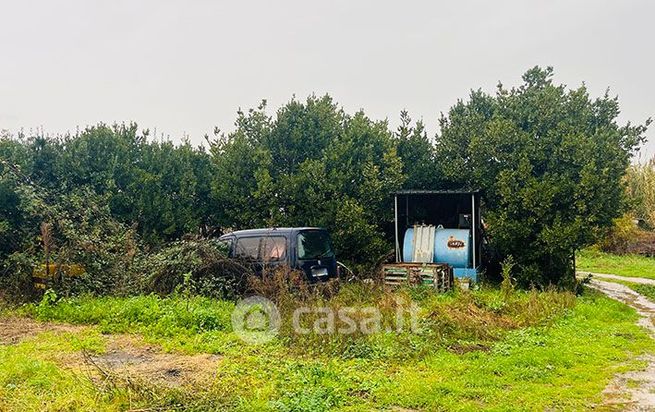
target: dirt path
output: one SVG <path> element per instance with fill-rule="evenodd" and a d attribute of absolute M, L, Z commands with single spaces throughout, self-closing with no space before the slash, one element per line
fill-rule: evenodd
<path fill-rule="evenodd" d="M 160 347 L 147 343 L 140 336 L 125 334 L 103 335 L 106 350 L 102 353 L 71 353 L 63 354 L 55 359 L 50 359 L 66 369 L 88 372 L 95 374 L 109 375 L 122 379 L 136 379 L 146 382 L 171 387 L 211 381 L 217 372 L 220 356 L 208 354 L 200 354 L 188 355 L 163 352 Z M 14 345 L 45 332 L 74 335 L 82 331 L 93 328 L 93 326 L 83 326 L 36 321 L 25 317 L 0 318 L 0 345 Z"/>
<path fill-rule="evenodd" d="M 7 318 L 0 318 L 0 345 L 7 345 L 14 344 L 43 332 L 70 333 L 79 332 L 89 327 L 64 324 L 38 322 L 28 318 L 11 316 Z"/>
<path fill-rule="evenodd" d="M 643 370 L 626 372 L 617 376 L 607 387 L 604 392 L 607 398 L 606 406 L 617 407 L 622 410 L 637 411 L 655 411 L 655 356 L 645 356 L 640 358 L 648 363 L 647 367 Z M 640 317 L 638 324 L 648 330 L 655 339 L 655 325 L 653 321 L 655 314 L 655 304 L 628 287 L 621 284 L 592 278 L 590 286 L 601 291 L 610 297 L 625 303 L 636 309 Z"/>
<path fill-rule="evenodd" d="M 593 272 L 581 271 L 576 271 L 578 277 L 584 277 L 590 275 L 595 278 L 602 278 L 616 280 L 620 280 L 635 283 L 642 284 L 655 285 L 655 279 L 622 276 L 611 274 L 597 273 Z"/>

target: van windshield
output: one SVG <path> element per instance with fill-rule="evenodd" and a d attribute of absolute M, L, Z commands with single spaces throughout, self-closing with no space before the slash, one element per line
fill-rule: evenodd
<path fill-rule="evenodd" d="M 298 259 L 304 260 L 311 259 L 315 259 L 333 257 L 334 253 L 332 250 L 331 241 L 329 235 L 326 231 L 318 230 L 311 231 L 300 232 L 297 237 L 298 243 L 297 250 L 298 248 Z"/>

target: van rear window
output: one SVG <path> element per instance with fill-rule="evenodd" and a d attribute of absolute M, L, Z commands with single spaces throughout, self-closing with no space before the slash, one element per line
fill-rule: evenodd
<path fill-rule="evenodd" d="M 300 232 L 297 238 L 298 258 L 302 260 L 326 258 L 335 256 L 334 255 L 329 235 L 326 231 L 318 230 Z"/>

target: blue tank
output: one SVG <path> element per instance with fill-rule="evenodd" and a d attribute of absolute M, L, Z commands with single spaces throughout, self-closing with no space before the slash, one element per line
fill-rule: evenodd
<path fill-rule="evenodd" d="M 440 227 L 434 228 L 434 242 L 433 263 L 446 263 L 450 265 L 454 268 L 469 268 L 471 259 L 471 234 L 469 229 L 447 229 Z M 414 262 L 414 228 L 410 228 L 406 230 L 403 244 L 403 262 Z"/>

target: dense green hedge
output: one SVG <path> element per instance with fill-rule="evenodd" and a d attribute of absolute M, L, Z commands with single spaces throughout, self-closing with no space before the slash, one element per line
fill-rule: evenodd
<path fill-rule="evenodd" d="M 643 140 L 646 126 L 618 125 L 619 102 L 607 95 L 592 100 L 584 87 L 572 90 L 552 83 L 552 69 L 533 68 L 524 75 L 524 82 L 513 90 L 500 87 L 494 96 L 477 90 L 441 117 L 441 130 L 434 141 L 427 136 L 422 122 L 414 122 L 403 111 L 399 128 L 393 132 L 386 121 L 371 120 L 362 110 L 348 114 L 328 96 L 293 99 L 270 116 L 265 103 L 254 109 L 238 112 L 234 131 L 225 134 L 217 130 L 206 148 L 153 139 L 147 131 L 140 132 L 136 124 L 107 126 L 103 123 L 68 136 L 21 135 L 0 137 L 0 274 L 3 286 L 20 290 L 29 279 L 26 270 L 45 260 L 81 263 L 96 270 L 99 290 L 111 284 L 124 291 L 134 287 L 126 277 L 116 286 L 115 278 L 129 273 L 140 253 L 150 253 L 186 234 L 206 236 L 227 230 L 265 226 L 324 226 L 332 232 L 339 258 L 365 268 L 391 249 L 389 237 L 392 215 L 391 192 L 400 188 L 474 187 L 482 190 L 483 209 L 491 243 L 502 255 L 515 255 L 518 278 L 525 284 L 555 284 L 572 271 L 572 251 L 590 243 L 621 213 L 624 189 L 621 181 L 631 156 Z M 43 223 L 48 224 L 50 245 L 43 245 Z"/>

